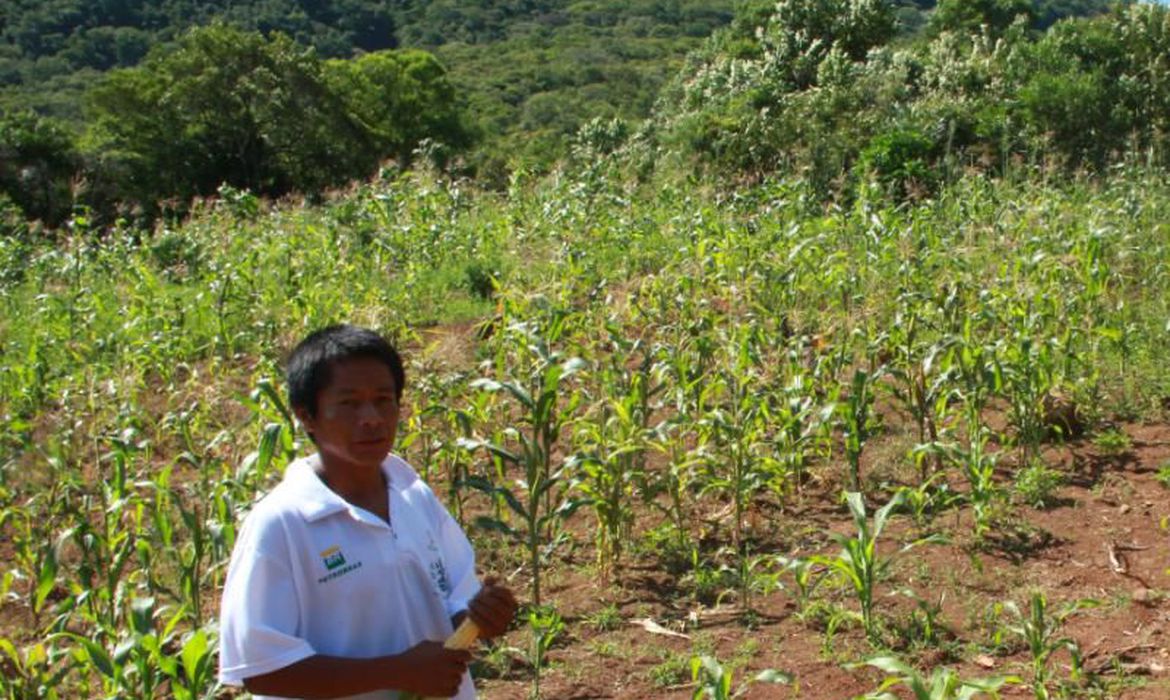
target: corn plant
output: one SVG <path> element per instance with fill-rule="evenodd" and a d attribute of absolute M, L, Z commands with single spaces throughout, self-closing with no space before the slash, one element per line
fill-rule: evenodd
<path fill-rule="evenodd" d="M 893 687 L 901 685 L 910 689 L 915 700 L 971 700 L 985 695 L 993 700 L 999 700 L 999 691 L 1003 686 L 1021 682 L 1017 677 L 1007 676 L 964 680 L 954 670 L 946 667 L 937 667 L 926 677 L 916 669 L 895 657 L 883 656 L 869 659 L 864 663 L 889 674 L 876 691 L 860 696 L 854 700 L 900 700 L 898 696 L 888 690 Z"/>
<path fill-rule="evenodd" d="M 1058 381 L 1055 339 L 1044 336 L 1042 312 L 1026 307 L 1013 310 L 1012 318 L 1015 322 L 1008 336 L 999 343 L 1000 348 L 997 354 L 1002 367 L 1005 393 L 1011 408 L 1011 419 L 1017 430 L 1018 441 L 1022 449 L 1021 465 L 1030 464 L 1036 457 L 1048 431 L 1044 417 L 1044 401 Z"/>
<path fill-rule="evenodd" d="M 815 396 L 815 384 L 811 377 L 798 369 L 793 369 L 791 377 L 778 396 L 776 404 L 766 408 L 774 431 L 772 441 L 781 478 L 772 482 L 782 489 L 791 483 L 799 493 L 806 478 L 807 465 L 815 458 L 828 452 L 828 435 L 832 407 L 818 407 Z"/>
<path fill-rule="evenodd" d="M 707 387 L 709 391 L 718 392 L 719 399 L 715 408 L 705 415 L 701 424 L 708 436 L 708 443 L 714 448 L 713 461 L 705 478 L 703 492 L 718 491 L 729 495 L 732 507 L 732 541 L 741 569 L 751 560 L 743 532 L 745 515 L 754 496 L 777 478 L 778 472 L 776 460 L 766 449 L 767 414 L 764 400 L 758 392 L 761 377 L 755 365 L 758 361 L 750 339 L 745 337 L 732 347 L 733 367 L 720 372 L 718 380 Z M 740 578 L 740 605 L 746 609 L 750 607 L 749 577 L 745 567 Z"/>
<path fill-rule="evenodd" d="M 12 529 L 12 538 L 16 568 L 6 574 L 6 588 L 11 587 L 13 579 L 19 576 L 29 582 L 26 588 L 27 594 L 25 603 L 34 616 L 34 624 L 39 626 L 39 621 L 50 595 L 58 584 L 59 562 L 58 547 L 51 539 L 45 539 L 29 508 L 7 510 L 5 519 Z"/>
<path fill-rule="evenodd" d="M 73 642 L 75 646 L 72 655 L 75 663 L 96 674 L 108 695 L 120 697 L 152 698 L 165 687 L 173 697 L 185 700 L 209 700 L 219 689 L 215 679 L 214 638 L 201 628 L 185 635 L 180 633 L 179 626 L 189 618 L 188 610 L 181 609 L 170 616 L 161 630 L 156 627 L 155 616 L 163 610 L 156 609 L 154 598 L 138 598 L 129 603 L 128 628 L 116 637 L 104 635 L 92 638 L 69 632 L 58 633 L 54 638 Z M 116 643 L 111 650 L 110 645 L 116 638 Z"/>
<path fill-rule="evenodd" d="M 111 450 L 101 461 L 110 468 L 96 497 L 86 496 L 83 500 L 75 524 L 60 535 L 61 550 L 69 543 L 78 555 L 77 579 L 70 584 L 79 614 L 98 629 L 110 633 L 119 628 L 132 591 L 129 579 L 133 558 L 140 549 L 138 541 L 145 533 L 146 503 L 132 488 L 130 468 L 134 453 L 142 446 L 134 444 L 132 431 L 110 439 Z M 98 517 L 92 520 L 81 513 L 96 511 Z"/>
<path fill-rule="evenodd" d="M 919 527 L 926 527 L 936 515 L 962 501 L 963 496 L 950 488 L 945 480 L 946 472 L 935 472 L 918 485 L 898 487 L 897 491 L 901 496 L 906 507 Z M 914 452 L 933 450 L 941 454 L 945 451 L 938 445 L 919 445 Z"/>
<path fill-rule="evenodd" d="M 874 398 L 872 392 L 874 378 L 868 370 L 859 368 L 854 370 L 850 386 L 844 399 L 839 401 L 838 406 L 844 433 L 844 448 L 848 468 L 847 483 L 850 491 L 861 491 L 861 475 L 860 462 L 863 449 L 870 436 L 870 414 Z"/>
<path fill-rule="evenodd" d="M 425 401 L 419 401 L 420 408 L 412 414 L 398 443 L 401 450 L 406 451 L 418 443 L 422 448 L 411 455 L 411 463 L 420 463 L 424 479 L 430 480 L 432 471 L 436 469 L 441 473 L 447 488 L 446 501 L 449 509 L 460 524 L 465 525 L 464 507 L 467 494 L 467 480 L 472 476 L 473 452 L 468 449 L 467 441 L 474 440 L 474 432 L 477 425 L 488 425 L 491 421 L 490 411 L 494 403 L 491 393 L 469 393 L 456 403 L 455 396 L 463 392 L 466 384 L 463 373 L 421 382 L 414 392 L 425 396 Z"/>
<path fill-rule="evenodd" d="M 1079 610 L 1096 605 L 1093 600 L 1079 600 L 1065 605 L 1055 614 L 1049 614 L 1047 600 L 1043 593 L 1036 591 L 1030 595 L 1028 613 L 1023 613 L 1013 601 L 1004 602 L 1004 607 L 1014 615 L 1015 622 L 1007 626 L 1008 631 L 1022 639 L 1027 645 L 1032 665 L 1032 690 L 1036 700 L 1049 700 L 1048 683 L 1051 677 L 1049 662 L 1053 654 L 1061 650 L 1067 651 L 1071 659 L 1073 681 L 1079 677 L 1081 670 L 1081 651 L 1078 643 L 1071 638 L 1058 636 L 1066 619 Z"/>
<path fill-rule="evenodd" d="M 858 534 L 851 538 L 834 532 L 833 538 L 843 549 L 836 557 L 820 556 L 812 557 L 812 561 L 827 567 L 852 588 L 860 608 L 859 617 L 868 638 L 874 644 L 879 643 L 879 628 L 873 612 L 874 595 L 878 584 L 889 568 L 894 556 L 880 556 L 877 552 L 877 540 L 884 528 L 891 513 L 901 505 L 902 497 L 896 494 L 887 504 L 876 511 L 871 525 L 868 519 L 862 495 L 857 492 L 848 492 L 844 496 Z M 903 553 L 920 544 L 943 541 L 936 534 L 904 545 L 897 553 Z"/>
<path fill-rule="evenodd" d="M 641 340 L 627 341 L 621 337 L 619 329 L 611 324 L 608 328 L 611 353 L 609 366 L 599 372 L 600 393 L 607 397 L 600 402 L 598 415 L 581 422 L 577 437 L 581 448 L 574 460 L 578 468 L 573 487 L 584 496 L 584 504 L 595 512 L 598 523 L 596 542 L 598 563 L 604 581 L 608 581 L 612 572 L 620 562 L 625 543 L 629 540 L 633 522 L 635 492 L 640 492 L 649 501 L 645 461 L 650 435 L 651 399 L 666 386 L 655 378 L 659 374 L 654 351 L 645 347 Z M 641 358 L 632 369 L 627 367 L 630 358 Z"/>
<path fill-rule="evenodd" d="M 549 651 L 565 629 L 565 624 L 560 614 L 550 606 L 535 606 L 527 613 L 527 621 L 531 631 L 532 643 L 529 660 L 534 672 L 533 684 L 530 694 L 530 698 L 537 700 L 541 697 L 541 688 L 540 683 L 542 672 Z"/>
<path fill-rule="evenodd" d="M 712 656 L 696 656 L 691 659 L 691 675 L 696 687 L 692 695 L 692 700 L 701 700 L 705 698 L 712 700 L 730 700 L 745 695 L 751 683 L 746 683 L 733 690 L 733 672 Z M 751 681 L 757 683 L 764 682 L 776 684 L 791 684 L 795 678 L 790 674 L 771 669 L 767 669 L 757 674 Z"/>
<path fill-rule="evenodd" d="M 61 693 L 63 680 L 71 669 L 71 665 L 64 662 L 71 652 L 51 642 L 36 642 L 19 649 L 11 639 L 0 636 L 0 664 L 5 671 L 0 677 L 0 696 L 8 700 L 23 700 L 27 699 L 54 700 L 68 696 L 68 691 Z"/>
<path fill-rule="evenodd" d="M 693 545 L 691 539 L 694 485 L 701 481 L 697 469 L 708 461 L 705 444 L 698 442 L 704 434 L 694 428 L 691 421 L 685 415 L 661 422 L 654 428 L 648 442 L 651 449 L 666 455 L 667 461 L 665 468 L 649 473 L 643 497 L 654 506 L 664 511 L 675 537 L 674 545 L 677 552 L 690 551 Z M 668 497 L 666 504 L 660 504 L 653 496 L 665 492 Z M 688 445 L 688 439 L 692 434 L 697 444 L 692 447 Z"/>
<path fill-rule="evenodd" d="M 965 432 L 965 446 L 952 442 L 936 444 L 928 448 L 937 450 L 958 466 L 969 485 L 968 499 L 972 506 L 975 518 L 975 535 L 978 540 L 989 530 L 992 507 L 1000 494 L 994 479 L 999 453 L 988 450 L 992 435 L 984 421 L 983 412 L 991 395 L 1003 388 L 1003 373 L 996 346 L 984 343 L 979 332 L 979 324 L 991 322 L 994 318 L 985 308 L 982 315 L 966 318 L 949 354 L 959 383 L 958 396 L 962 403 L 961 411 Z"/>
<path fill-rule="evenodd" d="M 957 466 L 967 481 L 968 489 L 965 499 L 971 506 L 974 518 L 974 534 L 977 541 L 981 541 L 991 528 L 995 504 L 1002 496 L 1002 490 L 994 479 L 999 453 L 989 451 L 990 432 L 977 417 L 971 416 L 968 420 L 968 433 L 966 446 L 955 443 L 940 444 L 935 448 Z"/>
<path fill-rule="evenodd" d="M 929 304 L 929 300 L 903 296 L 898 299 L 902 306 L 881 341 L 892 358 L 885 365 L 885 373 L 893 379 L 893 393 L 912 416 L 916 424 L 918 445 L 939 443 L 940 424 L 945 418 L 950 397 L 950 378 L 941 361 L 946 357 L 947 339 L 931 342 L 921 337 L 922 313 L 917 308 Z M 919 483 L 925 483 L 930 476 L 926 461 L 920 461 Z M 935 452 L 931 465 L 936 473 L 942 469 L 942 457 Z"/>
<path fill-rule="evenodd" d="M 585 423 L 580 440 L 587 442 L 586 451 L 577 454 L 569 465 L 577 475 L 573 478 L 573 488 L 584 497 L 580 503 L 593 511 L 597 519 L 596 544 L 597 559 L 603 582 L 607 581 L 620 561 L 624 545 L 629 539 L 634 519 L 634 487 L 642 478 L 640 455 L 645 448 L 643 430 L 632 422 L 628 403 L 620 399 L 611 402 L 603 409 L 600 423 Z"/>
<path fill-rule="evenodd" d="M 518 532 L 500 518 L 481 517 L 477 522 L 482 526 L 524 538 L 532 574 L 532 599 L 535 606 L 541 605 L 541 544 L 550 540 L 552 527 L 580 507 L 581 502 L 559 499 L 561 482 L 568 477 L 565 464 L 556 460 L 554 449 L 562 428 L 574 415 L 581 401 L 581 394 L 571 391 L 566 398 L 567 381 L 587 365 L 579 358 L 564 358 L 550 347 L 560 336 L 562 318 L 558 318 L 542 337 L 535 328 L 520 324 L 511 328 L 515 338 L 532 354 L 527 368 L 518 378 L 501 381 L 485 378 L 474 381 L 471 386 L 489 392 L 505 392 L 516 403 L 520 425 L 503 431 L 509 441 L 518 444 L 518 450 L 497 442 L 471 441 L 463 444 L 471 448 L 482 448 L 506 465 L 519 471 L 520 477 L 514 482 L 521 495 L 517 497 L 508 486 L 492 484 L 484 479 L 473 479 L 470 484 L 502 499 L 523 524 L 524 532 Z"/>
<path fill-rule="evenodd" d="M 792 557 L 781 556 L 776 558 L 776 565 L 779 570 L 791 577 L 794 588 L 787 588 L 796 603 L 798 618 L 805 613 L 817 588 L 823 583 L 829 571 L 812 558 Z"/>

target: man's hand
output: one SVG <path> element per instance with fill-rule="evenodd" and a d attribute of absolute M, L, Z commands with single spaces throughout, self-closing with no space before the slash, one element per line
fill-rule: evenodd
<path fill-rule="evenodd" d="M 451 698 L 458 692 L 463 676 L 472 657 L 469 651 L 445 649 L 440 642 L 426 641 L 418 644 L 402 654 L 400 658 L 403 671 L 398 680 L 398 689 L 427 698 Z"/>
<path fill-rule="evenodd" d="M 484 579 L 482 589 L 468 604 L 468 614 L 480 629 L 480 638 L 489 639 L 497 637 L 504 633 L 514 618 L 518 605 L 511 590 L 499 583 L 497 578 L 489 576 Z"/>

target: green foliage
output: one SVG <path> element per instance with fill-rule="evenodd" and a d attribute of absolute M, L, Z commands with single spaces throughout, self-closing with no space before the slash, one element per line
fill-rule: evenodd
<path fill-rule="evenodd" d="M 450 72 L 450 82 L 472 116 L 458 131 L 479 134 L 480 147 L 467 156 L 465 165 L 503 183 L 507 169 L 521 162 L 543 170 L 568 153 L 569 141 L 581 125 L 594 118 L 641 119 L 649 113 L 659 88 L 675 71 L 685 53 L 733 17 L 733 0 L 660 2 L 645 0 L 578 3 L 568 0 L 453 2 L 402 3 L 385 0 L 261 0 L 194 2 L 83 3 L 78 0 L 54 0 L 44 3 L 12 0 L 14 22 L 0 26 L 8 51 L 0 51 L 0 104 L 34 108 L 81 123 L 82 92 L 106 70 L 134 66 L 152 49 L 173 44 L 193 28 L 217 22 L 270 37 L 280 32 L 325 58 L 348 59 L 393 48 L 425 49 L 435 53 Z M 461 145 L 451 132 L 438 139 L 448 147 Z"/>
<path fill-rule="evenodd" d="M 369 146 L 378 157 L 395 159 L 404 164 L 410 163 L 417 148 L 428 139 L 442 145 L 446 153 L 461 151 L 470 144 L 470 136 L 462 121 L 455 92 L 443 67 L 433 55 L 419 50 L 371 52 L 350 60 L 336 60 L 326 63 L 326 79 L 347 106 L 349 112 L 369 131 Z"/>
<path fill-rule="evenodd" d="M 1001 170 L 1013 159 L 1055 169 L 1103 171 L 1108 165 L 1127 158 L 1166 165 L 1170 80 L 1167 7 L 1148 3 L 1121 5 L 1102 15 L 1100 3 L 1078 7 L 1050 4 L 1040 10 L 1047 19 L 1080 13 L 1100 15 L 1089 19 L 1065 19 L 1042 33 L 1028 30 L 1034 4 L 1020 0 L 957 1 L 940 3 L 932 15 L 935 31 L 914 41 L 891 43 L 891 6 L 845 8 L 837 2 L 778 4 L 770 16 L 750 7 L 732 27 L 712 37 L 691 59 L 661 100 L 646 140 L 670 148 L 678 158 L 735 174 L 799 173 L 822 197 L 856 194 L 849 173 L 875 172 L 884 189 L 898 196 L 929 196 L 964 167 Z M 745 31 L 739 21 L 755 22 L 755 35 Z"/>
<path fill-rule="evenodd" d="M 1038 460 L 1017 472 L 1015 478 L 1014 491 L 1019 500 L 1035 508 L 1044 508 L 1049 507 L 1054 503 L 1056 490 L 1064 484 L 1066 480 L 1062 473 L 1048 467 Z"/>
<path fill-rule="evenodd" d="M 189 32 L 173 52 L 154 54 L 140 67 L 115 71 L 89 93 L 91 121 L 88 137 L 89 149 L 108 161 L 105 168 L 127 172 L 123 191 L 146 206 L 162 198 L 174 198 L 183 203 L 194 196 L 213 194 L 224 181 L 235 187 L 274 195 L 294 189 L 309 191 L 340 183 L 371 168 L 367 136 L 324 82 L 319 61 L 282 36 L 270 41 L 255 33 L 246 33 L 221 25 Z"/>
<path fill-rule="evenodd" d="M 77 165 L 77 156 L 74 150 L 71 134 L 57 121 L 28 112 L 6 113 L 0 110 L 0 193 L 17 205 L 25 218 L 42 220 L 46 225 L 54 227 L 64 222 L 72 208 L 71 180 Z"/>
<path fill-rule="evenodd" d="M 451 148 L 467 144 L 454 105 L 454 95 L 434 57 L 420 52 L 367 54 L 358 60 L 325 64 L 281 34 L 271 39 L 218 24 L 185 34 L 173 51 L 154 53 L 139 67 L 112 72 L 89 94 L 90 125 L 87 141 L 102 174 L 116 178 L 121 195 L 149 208 L 161 198 L 176 198 L 181 206 L 193 197 L 215 194 L 222 184 L 267 195 L 280 195 L 290 191 L 317 192 L 369 174 L 382 157 L 406 159 L 425 138 L 444 139 Z"/>
<path fill-rule="evenodd" d="M 883 44 L 891 38 L 894 28 L 891 5 L 884 0 L 779 0 L 761 36 L 761 43 L 769 59 L 769 73 L 779 71 L 790 87 L 799 90 L 815 85 L 821 64 L 835 51 L 839 51 L 850 61 L 862 61 L 870 49 Z"/>
<path fill-rule="evenodd" d="M 692 695 L 692 700 L 701 700 L 706 697 L 712 700 L 732 700 L 745 694 L 750 684 L 746 683 L 733 691 L 732 671 L 712 656 L 698 656 L 691 659 L 691 675 L 696 687 Z M 766 682 L 776 684 L 790 684 L 794 680 L 790 674 L 770 669 L 757 673 L 752 682 Z"/>
<path fill-rule="evenodd" d="M 1155 473 L 1155 479 L 1165 488 L 1170 489 L 1170 462 L 1165 462 L 1159 466 Z"/>
<path fill-rule="evenodd" d="M 1043 593 L 1036 591 L 1031 594 L 1027 612 L 1022 612 L 1012 600 L 1004 605 L 1015 617 L 1015 622 L 1007 628 L 1025 642 L 1031 657 L 1033 677 L 1032 686 L 1035 700 L 1048 700 L 1050 693 L 1048 688 L 1051 672 L 1048 667 L 1051 657 L 1058 651 L 1067 651 L 1071 659 L 1073 680 L 1077 680 L 1081 672 L 1081 650 L 1076 641 L 1070 638 L 1058 636 L 1066 619 L 1079 610 L 1097 605 L 1094 600 L 1080 600 L 1066 603 L 1054 614 L 1049 612 L 1047 600 Z"/>
<path fill-rule="evenodd" d="M 537 605 L 527 612 L 527 620 L 532 636 L 531 648 L 529 654 L 529 662 L 534 671 L 534 678 L 532 692 L 533 697 L 540 698 L 540 687 L 541 671 L 546 662 L 549 651 L 565 629 L 565 622 L 552 605 L 541 606 Z"/>
<path fill-rule="evenodd" d="M 907 686 L 913 694 L 914 700 L 969 700 L 986 695 L 994 700 L 999 698 L 999 689 L 1005 685 L 1019 683 L 1021 679 L 1012 676 L 963 680 L 953 669 L 942 667 L 934 668 L 928 677 L 899 659 L 889 656 L 869 658 L 865 663 L 889 674 L 877 690 L 860 697 L 856 700 L 895 700 L 899 697 L 888 691 L 892 686 L 902 685 Z"/>
<path fill-rule="evenodd" d="M 933 192 L 937 181 L 937 174 L 931 166 L 935 149 L 933 142 L 918 129 L 900 129 L 877 135 L 864 150 L 862 150 L 858 164 L 862 172 L 877 179 L 890 195 L 900 199 L 908 197 L 913 193 L 926 194 Z"/>
<path fill-rule="evenodd" d="M 1002 35 L 1007 28 L 1020 18 L 1026 23 L 1031 23 L 1034 18 L 1034 3 L 1030 0 L 940 0 L 930 19 L 931 28 L 936 32 L 947 31 L 966 33 L 977 33 L 985 28 L 994 36 Z"/>
<path fill-rule="evenodd" d="M 1166 174 L 1129 166 L 1100 181 L 1005 181 L 974 175 L 941 185 L 932 200 L 822 207 L 800 182 L 771 180 L 733 190 L 701 177 L 683 188 L 662 180 L 643 187 L 604 171 L 534 180 L 519 174 L 502 194 L 425 170 L 384 176 L 313 206 L 268 203 L 238 188 L 221 188 L 219 201 L 199 204 L 187 220 L 145 229 L 120 224 L 99 235 L 80 211 L 55 238 L 20 234 L 0 241 L 0 533 L 9 556 L 0 577 L 0 600 L 29 626 L 0 647 L 5 682 L 22 695 L 139 697 L 217 693 L 205 659 L 216 648 L 211 614 L 241 513 L 275 482 L 284 464 L 312 447 L 296 431 L 272 379 L 290 339 L 342 318 L 378 327 L 407 349 L 413 409 L 401 429 L 400 447 L 466 514 L 489 515 L 495 531 L 471 531 L 486 566 L 523 577 L 540 571 L 542 602 L 557 602 L 564 566 L 584 567 L 612 543 L 563 522 L 574 508 L 602 505 L 596 529 L 640 533 L 625 515 L 660 507 L 659 540 L 691 558 L 692 571 L 643 572 L 715 598 L 739 585 L 744 603 L 784 585 L 806 623 L 824 622 L 827 644 L 866 605 L 878 644 L 888 611 L 881 572 L 897 549 L 854 495 L 829 526 L 841 536 L 838 555 L 799 522 L 811 496 L 844 481 L 847 462 L 863 444 L 871 475 L 911 472 L 916 454 L 942 457 L 918 488 L 901 491 L 917 514 L 946 507 L 956 493 L 985 513 L 999 511 L 1004 465 L 1016 464 L 1022 425 L 1032 423 L 1040 387 L 1068 388 L 1107 405 L 1125 377 L 1135 405 L 1155 413 L 1166 388 L 1168 275 Z M 932 451 L 903 450 L 901 442 L 860 438 L 865 393 Z M 467 288 L 467 269 L 476 262 L 490 269 L 495 297 L 489 302 Z M 853 604 L 829 599 L 823 581 L 840 580 Z M 1029 621 L 1040 646 L 1067 636 Z M 582 503 L 574 478 L 590 478 L 595 503 Z M 926 604 L 920 639 L 929 638 L 938 605 Z M 1047 654 L 1047 683 L 1056 695 L 1056 664 Z M 777 561 L 772 545 L 779 540 L 793 558 Z M 556 625 L 530 626 L 535 643 Z M 925 570 L 914 585 L 933 585 Z M 589 454 L 589 471 L 573 454 Z"/>
<path fill-rule="evenodd" d="M 875 512 L 872 523 L 868 520 L 862 494 L 855 492 L 846 492 L 846 500 L 857 534 L 851 537 L 833 533 L 833 539 L 843 548 L 837 557 L 818 556 L 813 558 L 815 562 L 826 566 L 852 589 L 858 601 L 860 609 L 859 617 L 871 643 L 877 644 L 879 640 L 879 626 L 873 612 L 874 595 L 878 582 L 883 578 L 893 559 L 891 555 L 882 556 L 877 553 L 876 543 L 892 511 L 902 504 L 902 495 L 897 495 Z M 921 543 L 940 541 L 934 536 L 905 545 L 900 552 L 904 552 Z"/>

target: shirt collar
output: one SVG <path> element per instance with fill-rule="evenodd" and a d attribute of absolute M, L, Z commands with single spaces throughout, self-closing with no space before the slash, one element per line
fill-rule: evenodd
<path fill-rule="evenodd" d="M 336 513 L 349 510 L 352 506 L 340 496 L 330 489 L 325 484 L 317 475 L 315 471 L 320 462 L 319 455 L 315 454 L 295 461 L 287 467 L 284 478 L 294 490 L 298 510 L 306 521 L 312 522 Z M 385 476 L 388 489 L 392 491 L 395 487 L 395 478 L 390 466 L 392 457 L 388 456 L 379 467 Z"/>

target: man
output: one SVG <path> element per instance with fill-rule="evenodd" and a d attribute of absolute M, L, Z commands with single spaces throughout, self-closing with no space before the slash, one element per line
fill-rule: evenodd
<path fill-rule="evenodd" d="M 317 331 L 303 340 L 291 354 L 287 369 L 290 404 L 319 452 L 290 464 L 280 485 L 256 505 L 245 521 L 232 555 L 221 610 L 221 679 L 228 684 L 242 684 L 257 697 L 391 699 L 404 692 L 430 697 L 476 698 L 468 670 L 469 652 L 443 649 L 442 642 L 468 614 L 486 639 L 502 635 L 515 614 L 516 602 L 511 591 L 488 577 L 481 587 L 474 574 L 474 554 L 464 533 L 427 486 L 403 460 L 392 454 L 405 378 L 401 358 L 376 332 L 341 324 Z"/>

